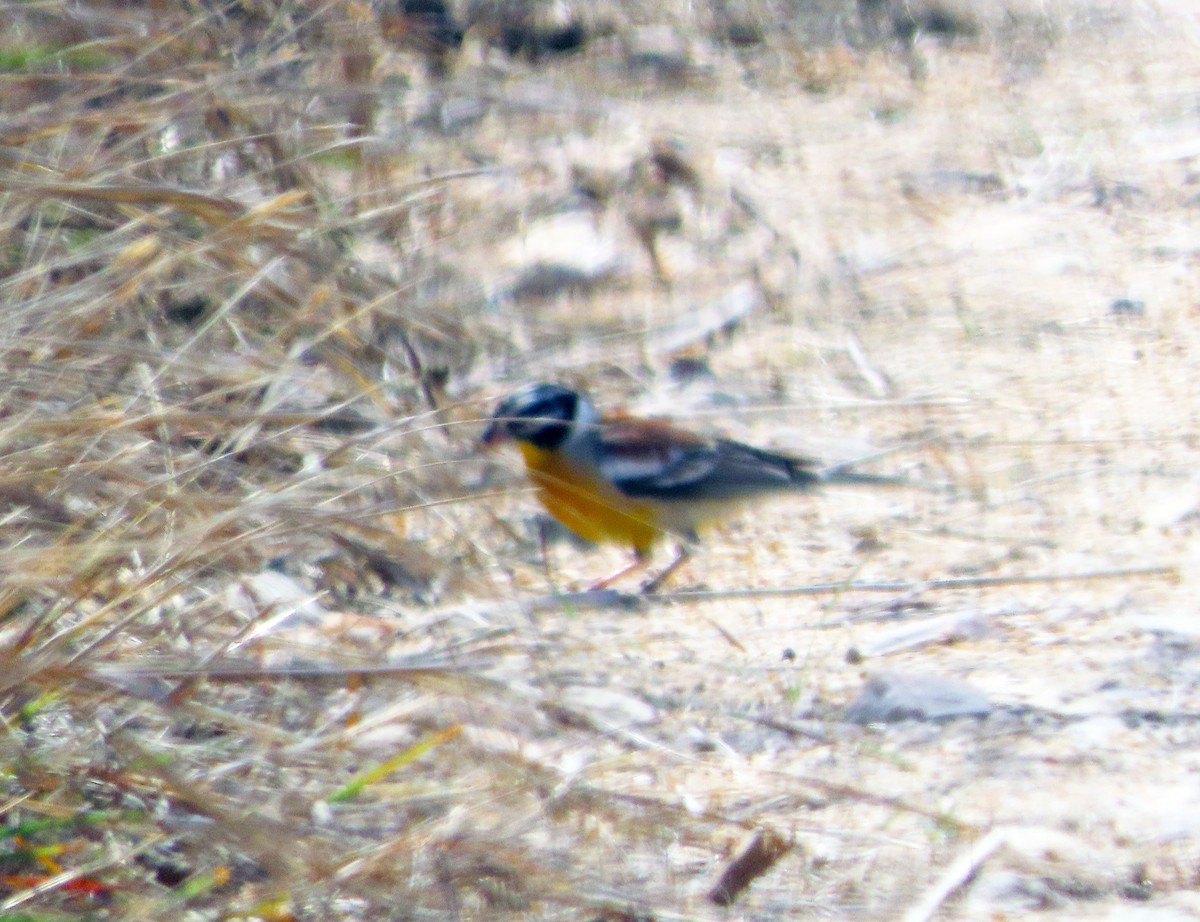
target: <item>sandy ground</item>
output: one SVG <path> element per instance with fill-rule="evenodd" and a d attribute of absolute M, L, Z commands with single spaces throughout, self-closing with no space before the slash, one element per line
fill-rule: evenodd
<path fill-rule="evenodd" d="M 6 235 L 4 347 L 2 696 L 6 823 L 53 856 L 14 846 L 0 892 L 4 911 L 39 905 L 140 918 L 837 919 L 1199 919 L 1200 634 L 1195 566 L 1200 167 L 1200 13 L 1192 1 L 975 3 L 976 34 L 899 49 L 789 39 L 784 4 L 762 2 L 769 40 L 738 52 L 709 43 L 702 9 L 627 1 L 615 29 L 575 57 L 530 65 L 467 46 L 448 78 L 431 78 L 411 51 L 387 46 L 367 4 L 264 4 L 268 11 L 32 5 L 6 48 L 33 77 L 7 80 L 1 214 Z M 549 598 L 619 567 L 626 550 L 538 543 L 535 505 L 514 456 L 482 457 L 476 441 L 493 399 L 533 377 L 585 385 L 599 403 L 911 479 L 912 489 L 840 489 L 764 502 L 721 523 L 663 593 L 621 608 L 610 598 Z M 726 909 L 705 896 L 744 838 L 758 831 L 789 847 Z M 958 707 L 971 715 L 854 722 L 871 689 L 899 691 L 936 690 L 906 709 Z M 688 164 L 663 183 L 652 153 Z"/>
<path fill-rule="evenodd" d="M 615 750 L 575 753 L 589 782 L 630 792 L 670 792 L 689 809 L 735 815 L 795 836 L 798 846 L 738 904 L 741 917 L 898 918 L 917 907 L 945 866 L 995 829 L 973 878 L 941 910 L 940 918 L 1017 918 L 1041 908 L 1060 918 L 1195 918 L 1197 731 L 1194 545 L 1196 403 L 1192 393 L 1197 295 L 1195 49 L 1200 22 L 1186 4 L 1158 5 L 1073 27 L 1069 14 L 1045 49 L 921 46 L 926 78 L 911 82 L 896 58 L 829 59 L 830 93 L 800 94 L 781 75 L 624 104 L 617 128 L 679 139 L 718 175 L 709 205 L 731 187 L 748 194 L 801 258 L 774 311 L 757 313 L 706 353 L 716 380 L 684 389 L 593 378 L 602 396 L 659 411 L 776 447 L 842 443 L 852 454 L 901 445 L 872 467 L 954 485 L 953 493 L 844 491 L 765 505 L 717 530 L 672 589 L 777 590 L 846 580 L 912 583 L 914 592 L 677 597 L 628 613 L 537 614 L 517 632 L 552 644 L 554 656 L 533 666 L 542 688 L 601 689 L 653 705 L 654 715 L 617 734 Z M 856 726 L 843 717 L 869 675 L 957 678 L 985 695 L 991 716 Z M 645 874 L 673 880 L 683 913 L 711 914 L 701 897 L 715 858 L 676 842 L 651 859 Z M 704 283 L 667 296 L 626 291 L 611 307 L 627 325 L 718 299 L 723 285 L 711 272 Z M 566 585 L 604 572 L 622 556 L 554 549 L 555 574 Z M 954 615 L 970 629 L 887 649 L 905 629 Z M 1035 578 L 990 586 L 921 590 L 923 581 L 959 576 Z M 964 824 L 958 834 L 922 815 L 867 801 L 874 794 Z M 535 565 L 516 573 L 515 599 L 546 587 Z M 531 510 L 523 495 L 502 513 L 517 522 Z M 1120 576 L 1115 570 L 1162 567 L 1173 571 Z M 666 257 L 693 267 L 682 243 Z M 846 784 L 862 798 L 820 787 Z"/>

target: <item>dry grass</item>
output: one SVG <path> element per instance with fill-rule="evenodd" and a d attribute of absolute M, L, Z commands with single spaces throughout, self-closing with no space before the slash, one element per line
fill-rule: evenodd
<path fill-rule="evenodd" d="M 0 918 L 723 918 L 713 892 L 743 918 L 1016 918 L 1037 907 L 1075 918 L 1123 918 L 1131 900 L 1195 915 L 1197 714 L 1194 543 L 1197 333 L 1197 17 L 1190 4 L 994 3 L 973 10 L 974 35 L 904 48 L 866 42 L 849 3 L 746 5 L 738 22 L 760 25 L 765 43 L 736 52 L 708 41 L 731 8 L 619 3 L 593 13 L 605 33 L 580 56 L 532 65 L 487 51 L 473 32 L 448 78 L 430 76 L 417 53 L 388 43 L 362 3 L 10 5 L 0 43 L 0 366 L 0 701 L 5 835 L 0 853 Z M 719 591 L 844 585 L 828 594 L 676 593 L 627 611 L 544 604 L 547 591 L 605 572 L 622 554 L 554 545 L 547 576 L 516 471 L 477 456 L 478 421 L 494 397 L 531 376 L 584 382 L 600 397 L 782 447 L 856 458 L 891 448 L 876 468 L 954 485 L 952 492 L 849 492 L 769 506 L 719 531 L 680 579 Z M 857 727 L 843 718 L 865 675 L 881 668 L 966 679 L 996 705 L 989 718 Z M 949 615 L 970 616 L 971 630 L 913 646 L 889 634 Z M 577 274 L 551 298 L 509 295 L 566 264 Z M 691 175 L 656 186 L 652 152 L 681 151 Z M 1177 572 L 1092 581 L 1071 575 L 1157 566 Z M 684 355 L 713 372 L 681 385 L 669 372 Z M 594 192 L 588 211 L 564 209 L 575 183 Z M 910 583 L 912 591 L 858 592 L 851 582 Z M 931 588 L 922 582 L 972 574 L 993 580 Z"/>

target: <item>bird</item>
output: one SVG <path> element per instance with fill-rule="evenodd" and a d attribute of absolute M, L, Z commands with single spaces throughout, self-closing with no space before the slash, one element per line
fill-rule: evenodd
<path fill-rule="evenodd" d="M 905 482 L 891 477 L 851 471 L 844 465 L 824 468 L 812 458 L 776 453 L 733 440 L 696 433 L 661 420 L 621 415 L 602 416 L 586 393 L 553 383 L 538 382 L 526 385 L 500 400 L 480 440 L 486 448 L 514 442 L 523 458 L 528 477 L 542 506 L 557 521 L 588 542 L 622 544 L 632 549 L 634 561 L 588 587 L 597 591 L 648 565 L 655 545 L 671 536 L 679 541 L 676 559 L 641 587 L 644 593 L 654 592 L 689 558 L 700 529 L 728 517 L 741 506 L 777 492 L 810 491 L 826 484 L 895 485 Z"/>

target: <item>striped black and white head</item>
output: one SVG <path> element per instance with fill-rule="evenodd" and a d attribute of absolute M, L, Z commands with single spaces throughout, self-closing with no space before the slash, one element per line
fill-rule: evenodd
<path fill-rule="evenodd" d="M 484 445 L 493 445 L 511 440 L 527 442 L 542 450 L 552 450 L 560 448 L 572 437 L 581 433 L 596 423 L 597 413 L 587 397 L 577 392 L 555 384 L 537 383 L 525 386 L 502 400 L 497 407 L 482 439 Z"/>

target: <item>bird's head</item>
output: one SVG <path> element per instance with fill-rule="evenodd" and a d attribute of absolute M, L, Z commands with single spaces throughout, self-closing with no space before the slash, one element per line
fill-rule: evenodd
<path fill-rule="evenodd" d="M 499 403 L 481 440 L 486 447 L 509 441 L 527 442 L 542 450 L 552 450 L 559 447 L 583 427 L 593 424 L 596 419 L 596 413 L 587 397 L 580 393 L 555 384 L 535 383 L 524 387 L 505 398 Z"/>

